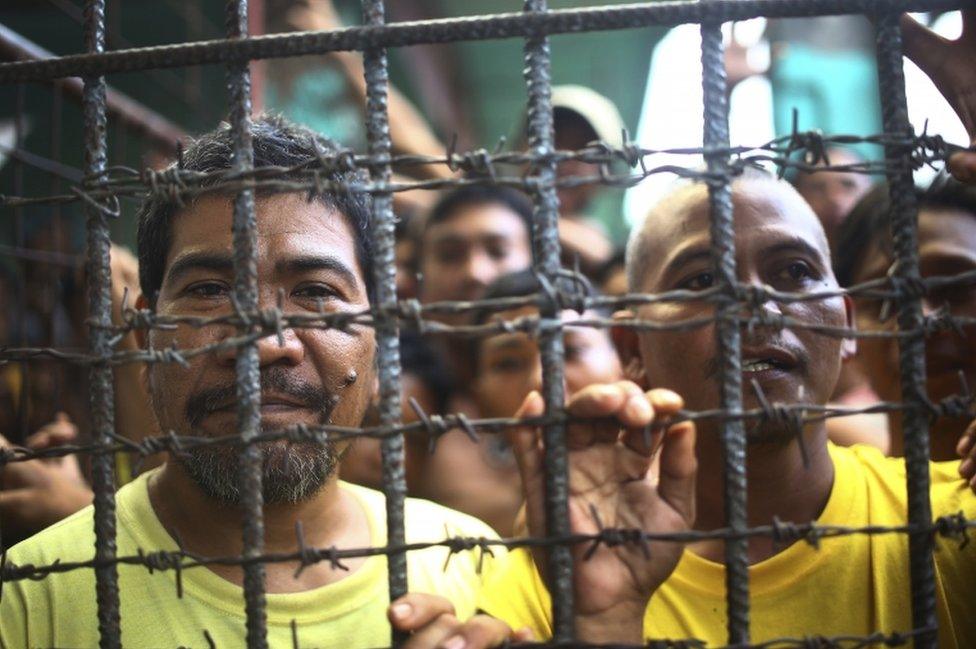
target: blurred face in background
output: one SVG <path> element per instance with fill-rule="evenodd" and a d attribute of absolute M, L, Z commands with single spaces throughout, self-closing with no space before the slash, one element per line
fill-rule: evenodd
<path fill-rule="evenodd" d="M 428 227 L 423 235 L 420 263 L 421 274 L 420 299 L 425 303 L 453 300 L 478 300 L 488 284 L 499 276 L 529 268 L 532 261 L 530 234 L 523 219 L 511 209 L 500 203 L 489 202 L 463 205 L 447 218 Z M 462 322 L 467 315 L 449 315 L 435 314 L 435 318 L 444 322 Z"/>
<path fill-rule="evenodd" d="M 976 214 L 953 208 L 926 209 L 919 210 L 918 235 L 920 269 L 922 277 L 946 276 L 976 271 Z M 926 338 L 926 373 L 928 394 L 934 402 L 962 391 L 961 373 L 971 389 L 976 389 L 976 327 L 969 325 L 956 330 L 950 328 L 930 333 Z M 901 401 L 897 341 L 892 338 L 861 338 L 856 361 L 881 399 L 887 401 Z M 924 314 L 930 315 L 943 308 L 954 317 L 976 317 L 976 282 L 932 290 L 923 300 Z M 852 276 L 854 284 L 885 277 L 893 261 L 888 242 L 874 238 Z M 938 460 L 955 459 L 955 444 L 969 420 L 940 418 L 932 424 L 932 458 Z M 895 331 L 897 314 L 893 304 L 889 317 L 881 323 L 881 301 L 874 299 L 856 298 L 857 329 L 865 331 Z M 900 418 L 896 415 L 891 418 L 893 451 L 897 454 L 902 445 Z"/>
<path fill-rule="evenodd" d="M 858 201 L 871 187 L 871 177 L 865 174 L 836 171 L 817 171 L 810 173 L 802 173 L 798 176 L 795 184 L 797 190 L 809 204 L 821 222 L 829 240 L 832 242 L 839 227 Z M 860 157 L 850 151 L 838 147 L 827 150 L 831 165 L 847 165 L 864 161 Z"/>
<path fill-rule="evenodd" d="M 477 373 L 475 392 L 483 415 L 489 417 L 508 417 L 513 415 L 531 390 L 542 391 L 542 366 L 537 340 L 524 333 L 501 333 L 478 342 Z M 568 326 L 564 330 L 564 385 L 567 398 L 590 384 L 614 382 L 622 379 L 622 369 L 616 352 L 606 329 Z M 538 308 L 528 306 L 519 309 L 498 313 L 492 320 L 510 321 L 522 317 L 538 316 Z M 580 319 L 580 315 L 574 311 L 564 311 L 561 318 L 567 324 Z M 586 317 L 595 316 L 591 311 Z"/>

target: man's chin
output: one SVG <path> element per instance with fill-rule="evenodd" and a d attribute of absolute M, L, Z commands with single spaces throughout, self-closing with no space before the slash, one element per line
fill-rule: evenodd
<path fill-rule="evenodd" d="M 306 501 L 315 496 L 335 473 L 340 455 L 332 444 L 324 445 L 309 442 L 291 443 L 286 440 L 260 443 L 264 504 L 268 505 L 285 504 L 295 504 Z M 241 446 L 209 446 L 186 451 L 177 461 L 188 475 L 207 496 L 229 506 L 241 506 L 243 498 L 240 475 Z"/>

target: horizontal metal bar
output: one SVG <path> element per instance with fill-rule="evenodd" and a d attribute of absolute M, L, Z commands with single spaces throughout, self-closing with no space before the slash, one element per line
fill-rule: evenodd
<path fill-rule="evenodd" d="M 164 117 L 123 93 L 108 87 L 106 93 L 106 108 L 110 117 L 116 117 L 151 139 L 166 152 L 173 152 L 177 140 L 186 139 L 187 134 L 178 126 Z M 20 62 L 57 60 L 54 54 L 36 44 L 4 25 L 0 23 L 0 56 Z M 82 79 L 75 77 L 67 77 L 60 82 L 61 87 L 70 95 L 80 101 L 82 96 L 83 86 Z"/>
<path fill-rule="evenodd" d="M 78 54 L 47 60 L 0 64 L 0 83 L 51 80 L 64 77 L 114 73 L 236 61 L 288 57 L 372 48 L 430 44 L 636 28 L 653 25 L 670 26 L 687 23 L 744 20 L 759 17 L 794 17 L 915 11 L 943 11 L 976 7 L 976 0 L 713 0 L 703 3 L 693 0 L 682 0 L 592 8 L 557 10 L 541 13 L 506 13 L 489 16 L 395 23 L 384 26 L 352 27 L 333 31 L 288 33 L 238 39 L 201 41 L 153 47 L 113 51 L 95 55 Z"/>

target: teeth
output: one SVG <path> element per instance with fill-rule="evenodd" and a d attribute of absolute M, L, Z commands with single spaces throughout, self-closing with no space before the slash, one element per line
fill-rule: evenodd
<path fill-rule="evenodd" d="M 773 369 L 774 365 L 769 362 L 761 360 L 749 360 L 742 363 L 742 371 L 747 372 L 758 372 Z"/>

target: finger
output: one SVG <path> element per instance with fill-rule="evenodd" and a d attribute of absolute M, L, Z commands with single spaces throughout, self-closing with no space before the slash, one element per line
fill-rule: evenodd
<path fill-rule="evenodd" d="M 78 435 L 78 430 L 76 426 L 68 420 L 59 418 L 43 427 L 38 431 L 27 438 L 24 443 L 26 447 L 37 450 L 68 444 L 76 440 Z"/>
<path fill-rule="evenodd" d="M 436 649 L 444 646 L 445 641 L 455 636 L 461 625 L 460 621 L 455 616 L 446 614 L 440 616 L 412 634 L 407 641 L 400 645 L 405 649 Z M 461 646 L 451 649 L 463 649 Z"/>
<path fill-rule="evenodd" d="M 682 516 L 689 526 L 693 524 L 695 516 L 695 488 L 697 468 L 697 461 L 695 453 L 695 428 L 693 422 L 687 421 L 671 427 L 666 433 L 662 448 L 659 472 L 658 495 Z"/>
<path fill-rule="evenodd" d="M 508 428 L 508 437 L 516 458 L 523 480 L 530 479 L 541 470 L 542 462 L 542 452 L 540 447 L 537 427 L 530 425 L 521 425 Z M 538 417 L 544 414 L 545 405 L 541 395 L 536 391 L 532 391 L 526 397 L 514 416 L 515 419 L 524 419 Z"/>
<path fill-rule="evenodd" d="M 31 488 L 21 488 L 17 489 L 0 490 L 0 516 L 7 517 L 13 517 L 19 520 L 23 518 L 25 513 L 30 512 L 36 509 L 36 496 Z"/>
<path fill-rule="evenodd" d="M 910 59 L 938 85 L 937 77 L 940 76 L 945 64 L 949 43 L 948 41 L 922 25 L 909 15 L 903 14 L 900 20 L 904 53 Z"/>
<path fill-rule="evenodd" d="M 498 646 L 509 640 L 512 635 L 510 627 L 502 621 L 488 615 L 481 614 L 473 617 L 462 625 L 460 629 L 455 633 L 443 641 L 439 646 L 443 649 L 485 649 Z"/>
<path fill-rule="evenodd" d="M 973 446 L 973 442 L 976 437 L 976 420 L 973 420 L 967 427 L 961 436 L 956 448 L 957 455 L 964 458 L 968 455 Z"/>
<path fill-rule="evenodd" d="M 534 632 L 529 627 L 525 627 L 513 632 L 511 638 L 513 642 L 518 643 L 531 642 L 535 640 Z"/>
<path fill-rule="evenodd" d="M 959 466 L 958 470 L 961 476 L 967 480 L 976 476 L 976 447 L 974 447 L 973 441 L 976 436 L 976 421 L 972 421 L 963 434 L 957 447 L 957 451 L 963 459 Z"/>
<path fill-rule="evenodd" d="M 572 396 L 566 406 L 567 411 L 572 417 L 583 418 L 615 417 L 620 413 L 624 406 L 629 404 L 630 399 L 641 393 L 640 388 L 630 381 L 621 381 L 613 384 L 595 384 L 587 386 Z"/>
<path fill-rule="evenodd" d="M 426 626 L 444 614 L 454 616 L 455 610 L 453 604 L 444 597 L 423 593 L 409 593 L 394 601 L 388 608 L 388 618 L 395 629 L 408 632 L 416 631 Z"/>
<path fill-rule="evenodd" d="M 623 442 L 632 450 L 646 457 L 651 458 L 657 453 L 664 439 L 664 430 L 667 426 L 669 418 L 678 413 L 684 406 L 684 401 L 677 393 L 666 389 L 655 389 L 641 395 L 649 403 L 652 411 L 652 420 L 648 425 L 637 428 L 628 428 L 623 435 Z M 653 424 L 653 431 L 647 428 Z"/>
<path fill-rule="evenodd" d="M 543 455 L 537 427 L 525 425 L 509 428 L 508 436 L 518 467 L 522 483 L 526 506 L 526 517 L 529 530 L 533 534 L 544 534 L 544 492 Z M 519 419 L 541 416 L 544 412 L 544 403 L 540 394 L 533 390 L 527 396 L 514 416 Z"/>
<path fill-rule="evenodd" d="M 976 184 L 976 152 L 968 151 L 961 151 L 951 155 L 948 161 L 947 166 L 953 177 L 960 182 L 967 184 Z"/>

